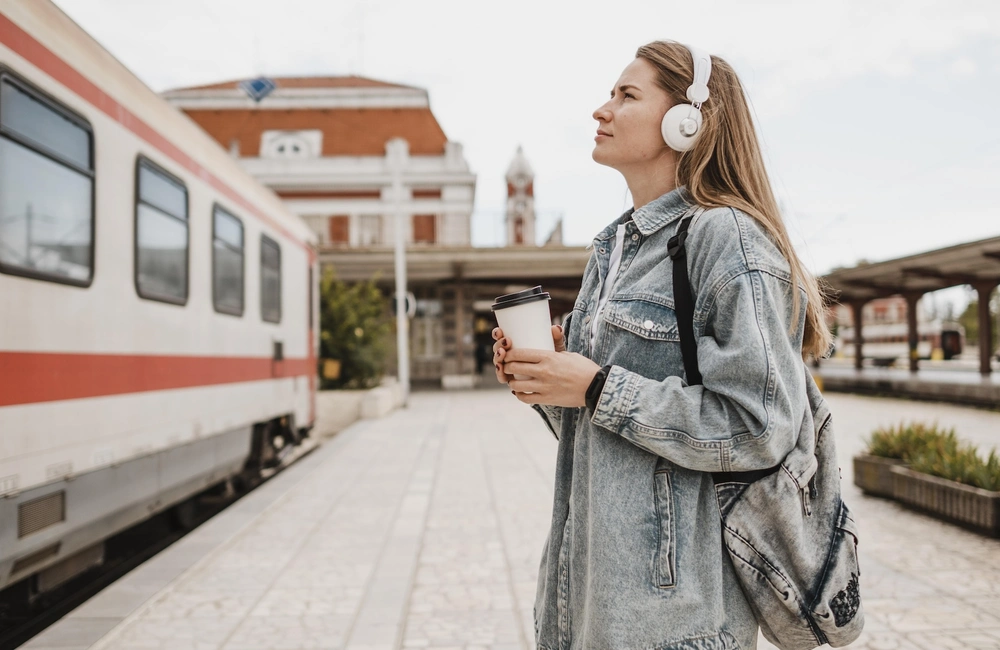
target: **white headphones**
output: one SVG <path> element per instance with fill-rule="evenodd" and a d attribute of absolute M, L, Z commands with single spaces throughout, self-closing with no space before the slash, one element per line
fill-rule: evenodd
<path fill-rule="evenodd" d="M 670 108 L 664 116 L 661 123 L 661 132 L 664 142 L 675 151 L 684 152 L 690 150 L 694 145 L 701 130 L 702 120 L 701 106 L 709 97 L 708 83 L 711 73 L 711 56 L 691 46 L 687 46 L 691 53 L 694 64 L 694 77 L 692 85 L 686 90 L 686 97 L 691 103 L 680 103 Z"/>

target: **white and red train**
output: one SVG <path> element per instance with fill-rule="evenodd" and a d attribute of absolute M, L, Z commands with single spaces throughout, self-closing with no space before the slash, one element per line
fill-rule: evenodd
<path fill-rule="evenodd" d="M 48 0 L 0 0 L 0 588 L 31 577 L 40 592 L 101 561 L 102 540 L 217 483 L 268 465 L 283 447 L 302 439 L 314 422 L 318 278 L 313 233 L 196 125 L 154 93 Z"/>
<path fill-rule="evenodd" d="M 930 359 L 940 355 L 941 359 L 950 360 L 960 356 L 963 350 L 965 338 L 963 328 L 958 324 L 936 320 L 918 323 L 917 357 L 921 359 Z M 908 359 L 910 355 L 908 337 L 908 327 L 906 323 L 875 323 L 863 326 L 863 355 L 868 358 L 872 358 L 887 362 L 897 359 Z M 838 350 L 846 357 L 853 358 L 855 353 L 854 340 L 854 328 L 847 326 L 839 331 L 836 342 Z"/>

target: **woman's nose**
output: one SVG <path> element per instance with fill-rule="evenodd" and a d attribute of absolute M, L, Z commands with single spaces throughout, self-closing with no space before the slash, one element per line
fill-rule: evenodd
<path fill-rule="evenodd" d="M 610 121 L 611 117 L 610 111 L 608 108 L 608 103 L 606 103 L 599 107 L 594 111 L 592 115 L 595 120 L 605 123 Z"/>

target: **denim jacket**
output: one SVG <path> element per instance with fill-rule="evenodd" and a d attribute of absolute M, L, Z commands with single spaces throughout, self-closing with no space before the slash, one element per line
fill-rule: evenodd
<path fill-rule="evenodd" d="M 583 407 L 534 406 L 558 440 L 552 526 L 542 554 L 535 605 L 536 643 L 541 650 L 730 650 L 755 648 L 758 628 L 722 543 L 719 508 L 710 472 L 744 471 L 775 466 L 793 449 L 810 413 L 801 348 L 806 294 L 800 287 L 800 315 L 791 329 L 792 288 L 788 263 L 761 226 L 751 217 L 729 207 L 705 210 L 693 221 L 687 241 L 691 285 L 696 294 L 694 326 L 703 385 L 686 385 L 672 287 L 672 264 L 666 244 L 692 203 L 681 187 L 634 211 L 627 212 L 597 235 L 577 301 L 564 326 L 568 350 L 612 367 L 594 413 Z M 601 283 L 608 272 L 610 248 L 619 223 L 626 223 L 621 263 L 591 348 L 589 332 Z"/>

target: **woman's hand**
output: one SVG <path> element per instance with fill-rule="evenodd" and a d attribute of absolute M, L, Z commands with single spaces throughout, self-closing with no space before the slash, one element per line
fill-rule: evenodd
<path fill-rule="evenodd" d="M 494 360 L 498 381 L 507 384 L 522 403 L 572 407 L 585 406 L 586 391 L 600 366 L 580 354 L 567 352 L 561 326 L 553 326 L 552 330 L 555 352 L 531 349 L 510 349 L 510 341 L 505 338 L 500 328 L 494 329 Z M 521 380 L 514 379 L 514 373 L 530 378 Z"/>
<path fill-rule="evenodd" d="M 505 338 L 502 329 L 498 327 L 493 329 L 492 336 L 495 341 L 493 348 L 493 358 L 497 379 L 501 383 L 507 384 L 514 379 L 513 374 L 508 374 L 503 371 L 502 363 L 505 358 L 505 354 L 510 349 L 511 345 L 509 340 Z M 561 326 L 552 326 L 551 330 L 552 334 L 554 347 L 558 353 L 566 350 L 563 332 Z"/>

